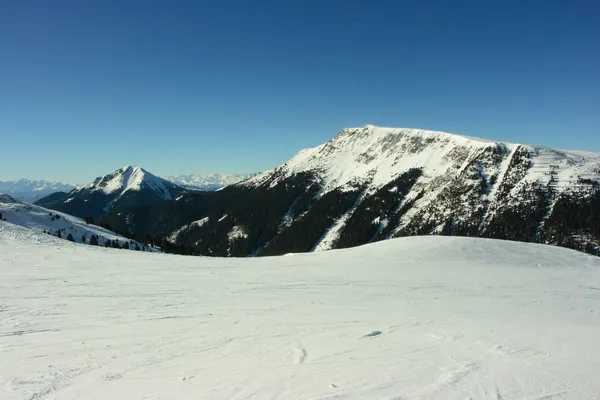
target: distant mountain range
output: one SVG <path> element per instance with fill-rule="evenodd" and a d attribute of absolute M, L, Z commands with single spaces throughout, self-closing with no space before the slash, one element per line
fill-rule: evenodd
<path fill-rule="evenodd" d="M 174 183 L 185 187 L 202 190 L 216 190 L 226 186 L 238 183 L 255 175 L 256 174 L 226 174 L 212 173 L 214 174 L 198 175 L 193 174 L 187 175 L 178 175 L 164 176 L 163 178 Z"/>
<path fill-rule="evenodd" d="M 77 186 L 65 183 L 40 180 L 35 180 L 21 179 L 16 181 L 0 181 L 0 194 L 7 194 L 18 200 L 28 202 L 33 202 L 51 194 L 57 192 L 69 192 Z"/>

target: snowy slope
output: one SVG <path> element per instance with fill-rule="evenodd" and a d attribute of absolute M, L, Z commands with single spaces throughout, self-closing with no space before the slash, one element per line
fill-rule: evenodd
<path fill-rule="evenodd" d="M 40 180 L 35 180 L 22 179 L 15 181 L 0 181 L 0 194 L 2 193 L 7 194 L 21 201 L 32 202 L 56 192 L 68 192 L 74 189 L 75 185 L 65 183 Z"/>
<path fill-rule="evenodd" d="M 106 241 L 118 241 L 120 245 L 127 244 L 133 248 L 137 245 L 140 249 L 145 247 L 142 243 L 138 243 L 101 227 L 92 224 L 88 224 L 82 219 L 63 213 L 47 209 L 39 206 L 23 203 L 5 195 L 0 195 L 0 211 L 5 221 L 0 223 L 7 225 L 17 225 L 29 229 L 33 234 L 38 235 L 48 234 L 56 237 L 59 231 L 63 240 L 66 240 L 70 233 L 76 243 L 89 243 L 92 236 L 96 236 L 98 241 L 98 245 L 104 245 Z M 85 236 L 85 242 L 82 240 Z"/>
<path fill-rule="evenodd" d="M 238 183 L 253 176 L 255 174 L 225 174 L 214 173 L 210 174 L 200 175 L 195 174 L 181 175 L 174 175 L 166 176 L 163 178 L 174 183 L 188 188 L 204 190 L 216 190 L 226 186 Z"/>
<path fill-rule="evenodd" d="M 563 180 L 574 180 L 582 173 L 591 173 L 600 166 L 600 153 L 574 151 L 562 151 L 508 142 L 499 142 L 443 132 L 404 128 L 392 128 L 369 125 L 363 128 L 346 128 L 330 141 L 317 147 L 303 150 L 279 168 L 256 175 L 244 184 L 256 185 L 268 180 L 272 186 L 286 178 L 305 171 L 316 171 L 326 191 L 355 184 L 359 182 L 369 182 L 373 188 L 381 187 L 403 172 L 413 168 L 424 168 L 422 186 L 442 177 L 446 178 L 457 175 L 473 161 L 481 157 L 487 149 L 498 149 L 507 156 L 514 154 L 515 150 L 520 147 L 534 153 L 534 164 L 540 161 L 540 168 L 527 174 L 527 180 L 544 180 L 550 164 L 559 164 Z M 487 173 L 502 175 L 509 166 L 506 162 L 500 165 L 491 165 Z"/>
<path fill-rule="evenodd" d="M 20 227 L 0 223 L 0 353 L 0 397 L 4 400 L 41 399 L 305 399 L 404 399 L 435 400 L 460 399 L 597 399 L 600 389 L 600 259 L 565 249 L 515 242 L 445 237 L 420 237 L 397 239 L 348 250 L 257 259 L 224 259 L 174 256 L 78 246 L 45 235 L 41 240 Z"/>

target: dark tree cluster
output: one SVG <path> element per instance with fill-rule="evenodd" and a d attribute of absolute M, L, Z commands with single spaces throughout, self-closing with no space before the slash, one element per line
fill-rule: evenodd
<path fill-rule="evenodd" d="M 320 198 L 301 219 L 295 222 L 289 227 L 282 232 L 258 254 L 262 256 L 275 255 L 297 252 L 307 252 L 312 250 L 335 221 L 345 213 L 354 205 L 360 194 L 359 190 L 351 191 L 346 191 L 334 190 L 327 193 Z"/>
<path fill-rule="evenodd" d="M 523 200 L 497 210 L 487 224 L 486 229 L 481 236 L 500 239 L 504 239 L 528 242 L 538 242 L 538 229 L 548 211 L 549 205 L 548 193 L 538 185 L 533 185 L 529 186 L 524 186 L 519 196 Z"/>
<path fill-rule="evenodd" d="M 585 251 L 593 254 L 597 254 L 598 243 L 600 243 L 600 192 L 597 192 L 591 196 L 578 196 L 574 194 L 564 194 L 558 198 L 552 212 L 545 222 L 541 238 L 549 243 Z M 581 240 L 588 237 L 588 241 Z"/>
<path fill-rule="evenodd" d="M 373 194 L 364 198 L 356 208 L 346 223 L 335 246 L 337 248 L 344 248 L 356 246 L 379 240 L 385 239 L 397 227 L 402 215 L 407 209 L 400 207 L 403 199 L 411 190 L 421 175 L 423 170 L 414 168 L 409 170 L 381 188 Z M 388 222 L 386 226 L 380 225 L 384 220 Z"/>
<path fill-rule="evenodd" d="M 279 232 L 284 217 L 288 214 L 293 218 L 298 218 L 315 201 L 315 197 L 318 192 L 318 186 L 314 184 L 312 174 L 299 174 L 280 182 L 272 187 L 268 182 L 240 196 L 235 202 L 223 201 L 229 206 L 207 209 L 203 217 L 208 217 L 208 222 L 202 226 L 190 229 L 185 236 L 185 240 L 178 244 L 196 249 L 201 254 L 217 256 L 247 256 L 266 246 Z M 246 237 L 233 240 L 229 239 L 229 233 L 236 227 L 245 233 Z M 223 196 L 217 192 L 214 196 Z"/>

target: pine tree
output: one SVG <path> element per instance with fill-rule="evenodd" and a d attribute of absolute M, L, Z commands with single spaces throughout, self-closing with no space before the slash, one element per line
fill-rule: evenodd
<path fill-rule="evenodd" d="M 111 241 L 108 239 L 107 239 L 104 244 L 104 247 L 108 248 L 111 247 Z"/>
<path fill-rule="evenodd" d="M 92 235 L 90 238 L 90 242 L 89 240 L 90 245 L 95 245 L 96 247 L 99 243 L 98 242 L 97 236 L 96 235 Z"/>
<path fill-rule="evenodd" d="M 60 230 L 57 231 L 57 236 L 58 238 L 62 238 L 62 234 Z"/>
<path fill-rule="evenodd" d="M 128 242 L 125 242 L 123 246 L 121 247 L 124 249 L 130 250 L 128 249 L 130 248 Z"/>
<path fill-rule="evenodd" d="M 69 241 L 74 242 L 74 239 L 71 233 L 69 233 L 67 237 L 67 241 L 68 239 Z"/>
<path fill-rule="evenodd" d="M 86 237 L 84 234 L 82 237 L 82 243 L 85 243 L 87 238 Z"/>

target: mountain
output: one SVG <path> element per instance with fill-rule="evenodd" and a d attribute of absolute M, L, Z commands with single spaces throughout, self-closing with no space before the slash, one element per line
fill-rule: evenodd
<path fill-rule="evenodd" d="M 80 217 L 90 216 L 94 218 L 104 215 L 110 212 L 120 212 L 132 207 L 144 206 L 172 200 L 187 190 L 166 180 L 155 176 L 140 167 L 126 166 L 111 174 L 99 177 L 90 185 L 74 189 L 66 195 L 59 194 L 41 199 L 34 204 L 71 214 Z"/>
<path fill-rule="evenodd" d="M 51 210 L 17 200 L 8 195 L 0 195 L 0 218 L 7 229 L 12 229 L 16 226 L 26 228 L 29 233 L 38 237 L 45 234 L 65 240 L 71 240 L 75 243 L 91 244 L 101 246 L 120 247 L 124 246 L 129 249 L 144 250 L 152 251 L 152 248 L 142 243 L 131 240 L 99 226 L 94 225 L 92 221 L 85 221 L 79 218 L 63 213 Z"/>
<path fill-rule="evenodd" d="M 0 193 L 8 194 L 9 195 L 16 199 L 27 202 L 33 202 L 51 194 L 55 192 L 68 192 L 74 189 L 75 185 L 65 183 L 36 180 L 21 179 L 16 181 L 0 181 Z"/>
<path fill-rule="evenodd" d="M 222 256 L 272 255 L 345 248 L 395 237 L 432 234 L 485 237 L 552 244 L 597 253 L 600 238 L 600 154 L 566 151 L 513 143 L 494 141 L 435 131 L 367 126 L 344 129 L 330 141 L 315 148 L 304 150 L 281 166 L 210 194 L 188 194 L 172 203 L 133 211 L 121 216 L 112 214 L 106 217 L 121 230 L 172 238 L 177 245 L 189 247 L 191 253 Z"/>
<path fill-rule="evenodd" d="M 507 241 L 435 236 L 395 239 L 346 250 L 253 259 L 228 259 L 150 254 L 76 245 L 0 222 L 0 334 L 2 350 L 0 365 L 0 398 L 4 400 L 197 399 L 411 399 L 415 400 L 488 399 L 593 400 L 600 394 L 600 259 L 566 249 Z"/>
<path fill-rule="evenodd" d="M 256 174 L 226 174 L 212 173 L 214 174 L 198 175 L 193 174 L 187 175 L 174 175 L 162 177 L 165 179 L 178 185 L 192 189 L 205 190 L 215 190 L 223 188 L 223 187 L 238 183 L 251 177 Z"/>

